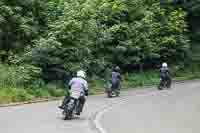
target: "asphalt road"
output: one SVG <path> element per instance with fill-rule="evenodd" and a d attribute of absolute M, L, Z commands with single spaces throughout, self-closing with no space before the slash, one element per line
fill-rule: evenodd
<path fill-rule="evenodd" d="M 0 108 L 0 133 L 73 133 L 96 133 L 96 130 L 90 120 L 97 114 L 102 113 L 98 119 L 98 124 L 108 133 L 200 133 L 200 128 L 199 124 L 200 120 L 200 82 L 190 82 L 186 83 L 173 85 L 173 89 L 165 91 L 159 91 L 150 88 L 142 90 L 123 92 L 120 98 L 109 99 L 104 96 L 92 96 L 88 98 L 84 111 L 80 118 L 76 118 L 70 121 L 64 121 L 62 118 L 61 111 L 57 107 L 61 101 L 34 104 L 12 107 Z"/>
<path fill-rule="evenodd" d="M 157 91 L 150 92 L 148 93 L 135 96 L 131 96 L 134 94 L 129 93 L 129 94 L 120 105 L 117 105 L 105 112 L 100 119 L 100 123 L 105 131 L 105 132 L 110 133 L 200 133 L 200 125 L 199 127 L 200 119 L 200 82 L 188 82 L 190 83 L 178 84 L 174 85 L 171 90 Z"/>
<path fill-rule="evenodd" d="M 61 101 L 57 101 L 51 102 L 41 103 L 25 105 L 12 107 L 6 107 L 0 108 L 0 133 L 67 133 L 65 132 L 72 133 L 96 133 L 96 127 L 91 125 L 93 125 L 91 120 L 94 115 L 110 105 L 111 104 L 112 106 L 115 102 L 116 104 L 116 99 L 109 99 L 104 96 L 105 95 L 102 95 L 98 96 L 92 96 L 88 97 L 84 110 L 80 117 L 77 117 L 70 121 L 64 121 L 63 118 L 61 110 L 57 108 L 60 105 Z"/>

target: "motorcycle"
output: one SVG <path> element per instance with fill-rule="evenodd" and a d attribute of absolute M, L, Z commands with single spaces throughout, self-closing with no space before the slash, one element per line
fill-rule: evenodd
<path fill-rule="evenodd" d="M 120 92 L 120 90 L 118 89 L 112 89 L 112 84 L 111 83 L 107 83 L 106 88 L 105 86 L 105 91 L 107 95 L 108 98 L 117 97 L 119 96 Z"/>
<path fill-rule="evenodd" d="M 74 92 L 73 91 L 68 101 L 64 107 L 62 114 L 64 115 L 64 120 L 71 120 L 74 116 L 79 110 L 80 103 L 79 99 L 80 95 L 81 94 Z"/>
<path fill-rule="evenodd" d="M 171 81 L 172 80 L 168 79 L 163 80 L 165 79 L 160 79 L 160 82 L 158 86 L 158 90 L 162 90 L 166 88 L 169 89 L 171 85 Z"/>

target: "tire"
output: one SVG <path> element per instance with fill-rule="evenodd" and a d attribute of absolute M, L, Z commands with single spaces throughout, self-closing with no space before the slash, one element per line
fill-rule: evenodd
<path fill-rule="evenodd" d="M 162 90 L 161 83 L 160 83 L 157 88 L 158 90 Z"/>
<path fill-rule="evenodd" d="M 164 86 L 164 84 L 165 84 L 163 80 L 161 80 L 158 86 L 158 90 L 163 90 Z"/>
<path fill-rule="evenodd" d="M 75 108 L 75 100 L 73 100 L 71 99 L 68 104 L 69 105 L 65 106 L 64 113 L 64 120 L 71 120 L 73 116 L 73 111 Z"/>
<path fill-rule="evenodd" d="M 72 112 L 71 114 L 68 110 L 66 113 L 65 111 L 65 115 L 64 120 L 71 120 L 72 118 Z"/>
<path fill-rule="evenodd" d="M 107 97 L 110 98 L 112 97 L 112 92 L 108 91 L 107 93 Z"/>
<path fill-rule="evenodd" d="M 115 91 L 116 97 L 119 97 L 120 91 L 118 90 Z"/>
<path fill-rule="evenodd" d="M 171 79 L 169 79 L 166 84 L 166 88 L 169 89 L 171 88 Z"/>
<path fill-rule="evenodd" d="M 111 98 L 112 96 L 112 92 L 110 88 L 106 88 L 106 93 L 108 98 Z"/>
<path fill-rule="evenodd" d="M 117 97 L 119 97 L 119 93 L 117 91 L 116 96 Z"/>

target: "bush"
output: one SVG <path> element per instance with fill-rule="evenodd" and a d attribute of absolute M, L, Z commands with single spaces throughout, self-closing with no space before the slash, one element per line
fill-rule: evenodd
<path fill-rule="evenodd" d="M 49 91 L 50 95 L 54 97 L 59 97 L 67 95 L 66 94 L 66 92 L 62 89 L 49 89 Z"/>
<path fill-rule="evenodd" d="M 190 42 L 186 34 L 188 27 L 185 19 L 187 14 L 181 9 L 176 9 L 169 5 L 167 8 L 161 8 L 159 1 L 135 0 L 127 0 L 123 1 L 119 0 L 109 1 L 105 1 L 97 0 L 92 2 L 84 1 L 71 1 L 50 2 L 50 10 L 54 4 L 54 14 L 57 19 L 50 18 L 48 34 L 45 36 L 38 39 L 33 48 L 29 49 L 27 58 L 29 58 L 29 62 L 40 67 L 44 71 L 49 65 L 56 64 L 63 66 L 66 71 L 73 72 L 81 68 L 87 70 L 91 76 L 95 75 L 102 76 L 102 71 L 104 71 L 106 66 L 112 64 L 117 64 L 123 68 L 125 68 L 130 65 L 147 64 L 155 60 L 162 61 L 167 61 L 172 63 L 184 60 L 187 55 L 186 54 L 190 46 Z M 57 14 L 59 10 L 60 14 Z"/>
<path fill-rule="evenodd" d="M 35 89 L 32 88 L 30 89 L 28 89 L 28 91 L 29 93 L 37 98 L 47 98 L 51 96 L 49 92 L 46 88 L 33 88 Z"/>
<path fill-rule="evenodd" d="M 89 85 L 89 95 L 92 95 L 97 94 L 101 92 L 104 92 L 106 81 L 103 80 L 99 78 L 94 78 L 96 79 L 91 79 L 88 81 Z"/>
<path fill-rule="evenodd" d="M 17 88 L 1 88 L 0 91 L 0 102 L 1 104 L 4 103 L 19 102 L 26 101 L 30 100 L 34 98 L 34 96 L 28 93 L 26 90 Z"/>
<path fill-rule="evenodd" d="M 181 66 L 188 55 L 186 54 L 190 49 L 190 42 L 187 35 L 188 30 L 188 26 L 186 22 L 186 12 L 180 8 L 169 5 L 160 8 L 160 1 L 152 0 L 153 1 L 145 0 L 96 0 L 92 1 L 86 0 L 50 0 L 44 1 L 32 0 L 18 1 L 12 2 L 5 0 L 0 1 L 0 11 L 3 13 L 0 16 L 0 33 L 2 33 L 2 38 L 0 38 L 0 59 L 4 64 L 9 62 L 9 65 L 0 65 L 0 88 L 18 88 L 12 90 L 12 94 L 2 89 L 2 96 L 12 101 L 29 99 L 32 96 L 39 97 L 62 96 L 64 93 L 61 86 L 50 88 L 45 84 L 51 80 L 62 80 L 67 77 L 79 69 L 83 69 L 87 71 L 89 78 L 94 77 L 103 77 L 106 67 L 110 65 L 116 64 L 121 67 L 123 72 L 127 72 L 128 66 L 139 66 L 152 65 L 154 61 L 157 63 L 164 61 Z M 158 78 L 157 73 L 151 72 L 146 72 L 142 73 L 128 73 L 124 75 L 124 79 L 123 86 L 127 87 L 134 87 L 154 84 L 158 82 Z M 103 90 L 104 81 L 97 78 L 95 79 L 90 79 L 90 95 Z M 194 5 L 200 3 L 195 0 L 195 2 L 190 2 L 185 8 L 192 14 L 198 14 L 197 7 L 200 5 Z M 60 66 L 61 70 L 50 70 L 51 66 Z M 22 92 L 18 92 L 19 87 Z"/>
<path fill-rule="evenodd" d="M 0 87 L 4 88 L 5 86 L 5 88 L 8 87 L 17 87 L 17 83 L 19 82 L 19 79 L 21 75 L 18 74 L 16 70 L 18 69 L 14 67 L 10 67 L 7 65 L 0 65 Z"/>
<path fill-rule="evenodd" d="M 124 82 L 122 83 L 122 87 L 125 88 L 133 88 L 143 86 L 155 85 L 159 83 L 159 73 L 154 71 L 149 71 L 151 72 L 137 73 L 132 73 L 128 74 L 128 73 L 124 75 Z"/>

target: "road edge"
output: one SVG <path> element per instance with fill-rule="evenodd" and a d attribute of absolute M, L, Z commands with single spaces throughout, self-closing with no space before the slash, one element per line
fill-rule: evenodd
<path fill-rule="evenodd" d="M 0 108 L 4 107 L 17 106 L 28 104 L 39 103 L 46 102 L 55 101 L 63 99 L 63 97 L 53 97 L 49 98 L 45 98 L 33 100 L 22 102 L 18 102 L 6 104 L 0 104 Z M 191 80 L 173 80 L 174 83 L 182 83 L 191 82 L 195 82 L 200 81 L 200 79 L 195 79 Z M 151 85 L 153 86 L 149 86 L 137 87 L 135 88 L 143 88 L 155 86 L 156 85 Z"/>
<path fill-rule="evenodd" d="M 6 104 L 0 104 L 0 108 L 5 107 L 18 106 L 27 104 L 40 103 L 54 101 L 60 100 L 64 97 L 52 97 L 50 98 L 45 98 L 33 100 L 22 102 L 18 102 Z"/>

